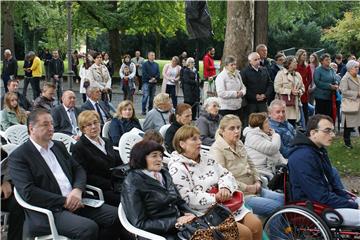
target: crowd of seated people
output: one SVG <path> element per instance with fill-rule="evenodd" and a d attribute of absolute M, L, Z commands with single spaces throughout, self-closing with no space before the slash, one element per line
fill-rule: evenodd
<path fill-rule="evenodd" d="M 42 93 L 31 106 L 24 107 L 27 103 L 12 87 L 16 82 L 11 79 L 8 83 L 9 91 L 2 100 L 4 107 L 1 124 L 2 131 L 15 124 L 27 124 L 30 139 L 14 151 L 9 157 L 9 175 L 2 180 L 2 191 L 7 199 L 11 199 L 12 185 L 16 187 L 22 197 L 31 204 L 49 209 L 53 212 L 56 226 L 60 234 L 77 239 L 132 239 L 119 223 L 116 207 L 122 202 L 127 217 L 131 224 L 144 230 L 165 236 L 169 239 L 176 239 L 177 226 L 192 220 L 195 213 L 205 213 L 212 204 L 226 202 L 236 190 L 244 192 L 244 204 L 234 213 L 241 239 L 262 239 L 261 220 L 284 205 L 284 194 L 268 189 L 261 176 L 266 175 L 269 181 L 275 174 L 275 166 L 289 162 L 291 190 L 294 199 L 307 199 L 324 203 L 339 211 L 344 218 L 347 225 L 359 226 L 359 210 L 359 200 L 347 194 L 335 168 L 331 166 L 325 147 L 330 145 L 333 135 L 333 122 L 331 118 L 317 115 L 309 119 L 305 134 L 295 131 L 301 114 L 289 122 L 286 115 L 289 103 L 278 96 L 270 102 L 274 82 L 265 77 L 267 57 L 255 52 L 249 55 L 249 65 L 245 73 L 234 71 L 236 59 L 230 59 L 223 73 L 225 90 L 231 92 L 227 87 L 234 77 L 250 91 L 251 97 L 244 91 L 235 96 L 251 101 L 246 109 L 246 100 L 236 108 L 235 115 L 226 113 L 221 117 L 219 110 L 226 96 L 210 97 L 204 101 L 199 118 L 195 120 L 194 104 L 178 103 L 173 114 L 172 98 L 166 93 L 159 93 L 153 100 L 154 108 L 147 113 L 142 128 L 136 116 L 133 102 L 128 100 L 119 103 L 114 117 L 103 100 L 100 87 L 87 86 L 87 98 L 81 108 L 76 107 L 76 94 L 69 90 L 64 91 L 58 105 L 54 105 L 55 85 L 48 83 L 44 84 Z M 143 140 L 132 148 L 130 156 L 130 168 L 121 192 L 114 188 L 111 176 L 111 169 L 124 164 L 113 146 L 117 146 L 122 135 L 134 128 L 146 131 Z M 25 212 L 25 234 L 48 234 L 49 230 L 45 219 L 30 211 Z M 100 188 L 104 194 L 105 204 L 93 210 L 80 201 L 85 195 L 85 184 L 90 184 Z M 71 148 L 71 157 L 62 143 L 52 140 L 53 132 L 62 132 L 77 141 Z M 260 94 L 256 94 L 250 79 L 254 74 L 262 81 L 256 88 L 265 90 Z M 104 124 L 110 120 L 109 139 L 100 137 Z M 295 58 L 288 58 L 289 67 L 278 73 L 294 72 Z M 170 154 L 168 166 L 163 163 L 164 145 Z M 163 139 L 159 133 L 160 127 L 171 123 Z M 209 154 L 203 154 L 202 144 L 208 146 Z M 299 74 L 295 73 L 295 82 L 301 86 Z M 208 192 L 214 186 L 218 187 L 218 193 Z M 283 89 L 278 95 L 287 93 L 289 89 Z M 305 155 L 309 156 L 307 161 L 301 162 Z M 278 82 L 280 89 L 284 84 Z M 18 220 L 23 221 L 20 213 Z M 245 117 L 244 131 L 242 123 Z M 266 114 L 267 103 L 270 103 Z"/>

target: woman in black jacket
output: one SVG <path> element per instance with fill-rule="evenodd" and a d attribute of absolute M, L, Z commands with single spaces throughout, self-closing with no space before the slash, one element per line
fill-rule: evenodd
<path fill-rule="evenodd" d="M 74 159 L 80 163 L 85 170 L 87 175 L 87 183 L 102 189 L 106 203 L 117 207 L 120 202 L 120 193 L 114 192 L 111 183 L 111 173 L 110 169 L 122 164 L 119 154 L 114 151 L 111 143 L 109 140 L 100 138 L 100 121 L 98 113 L 94 111 L 85 110 L 78 117 L 78 122 L 81 132 L 83 133 L 78 142 L 72 147 L 72 155 Z"/>
<path fill-rule="evenodd" d="M 191 210 L 180 196 L 176 188 L 168 171 L 162 168 L 162 158 L 164 149 L 161 145 L 153 141 L 144 141 L 144 140 L 134 145 L 130 154 L 130 170 L 123 184 L 121 199 L 127 218 L 132 225 L 143 230 L 164 236 L 168 239 L 177 239 L 176 235 L 177 231 L 176 226 L 180 225 L 192 220 L 195 216 L 191 214 Z"/>
<path fill-rule="evenodd" d="M 172 143 L 173 138 L 178 129 L 182 127 L 184 125 L 191 124 L 192 114 L 191 109 L 192 109 L 191 105 L 184 103 L 180 103 L 182 104 L 178 104 L 175 110 L 175 113 L 171 116 L 173 120 L 170 126 L 167 130 L 165 134 L 165 144 L 166 150 L 171 154 L 174 150 Z"/>
<path fill-rule="evenodd" d="M 184 103 L 186 103 L 192 106 L 192 120 L 196 120 L 200 98 L 199 77 L 198 71 L 197 70 L 194 65 L 195 63 L 194 59 L 190 57 L 186 61 L 186 63 L 187 67 L 182 70 L 180 78 L 181 80 L 184 97 Z"/>

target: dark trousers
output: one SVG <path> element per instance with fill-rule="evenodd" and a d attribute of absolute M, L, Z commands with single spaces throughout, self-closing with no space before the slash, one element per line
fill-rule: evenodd
<path fill-rule="evenodd" d="M 199 102 L 190 102 L 184 101 L 184 103 L 186 103 L 192 106 L 192 119 L 194 122 L 197 118 L 199 105 Z"/>
<path fill-rule="evenodd" d="M 330 100 L 317 99 L 316 97 L 315 102 L 315 114 L 322 114 L 330 116 L 332 119 L 332 101 Z"/>
<path fill-rule="evenodd" d="M 172 100 L 173 107 L 176 108 L 177 104 L 176 88 L 176 86 L 174 85 L 168 85 L 167 83 L 166 88 L 166 93 L 168 93 Z"/>
<path fill-rule="evenodd" d="M 5 92 L 6 94 L 8 91 L 8 89 L 7 84 L 10 79 L 10 76 L 6 75 L 3 75 L 1 76 L 4 84 Z"/>
<path fill-rule="evenodd" d="M 83 92 L 82 97 L 84 104 L 87 100 L 87 97 L 86 93 L 84 93 Z"/>
<path fill-rule="evenodd" d="M 302 103 L 303 106 L 302 107 L 304 115 L 305 125 L 306 127 L 308 120 L 309 116 L 308 107 L 308 103 L 306 102 L 307 103 Z"/>
<path fill-rule="evenodd" d="M 30 83 L 32 77 L 26 77 L 25 75 L 24 79 L 23 94 L 26 98 L 27 94 L 27 92 L 28 86 Z"/>
<path fill-rule="evenodd" d="M 341 101 L 336 101 L 336 110 L 337 114 L 336 115 L 338 127 L 338 132 L 340 132 L 341 118 L 341 108 L 340 110 L 341 105 Z"/>
<path fill-rule="evenodd" d="M 106 204 L 105 204 L 98 208 L 86 207 L 78 210 L 73 213 L 68 211 L 53 212 L 56 227 L 59 234 L 72 239 L 89 240 L 96 240 L 100 239 L 107 240 L 118 239 L 122 235 L 127 235 L 119 220 L 117 212 L 117 208 Z M 36 225 L 37 229 L 29 228 L 32 232 L 36 231 L 37 234 L 49 234 L 49 228 L 46 216 L 43 216 L 43 221 L 41 221 L 47 225 L 41 224 L 42 226 L 38 229 L 39 225 Z"/>
<path fill-rule="evenodd" d="M 29 78 L 32 89 L 33 93 L 33 97 L 34 101 L 38 96 L 40 96 L 41 91 L 40 86 L 40 77 L 32 77 L 30 80 Z"/>
<path fill-rule="evenodd" d="M 351 145 L 351 132 L 355 129 L 351 127 L 347 127 L 346 119 L 345 117 L 344 124 L 344 130 L 343 135 L 344 143 L 347 145 Z M 360 127 L 358 127 L 358 130 L 360 134 Z"/>
<path fill-rule="evenodd" d="M 23 231 L 23 226 L 25 217 L 23 208 L 18 204 L 13 194 L 9 197 L 10 198 L 1 201 L 1 211 L 5 211 L 9 212 L 8 224 L 8 228 L 7 239 L 10 240 L 20 240 L 22 239 Z"/>
<path fill-rule="evenodd" d="M 227 110 L 225 109 L 219 110 L 219 114 L 222 116 L 229 115 L 227 114 L 232 114 L 238 116 L 241 120 L 243 117 L 243 111 L 241 107 L 240 109 L 234 110 Z"/>
<path fill-rule="evenodd" d="M 137 72 L 136 74 L 136 79 L 135 80 L 138 86 L 138 90 L 141 90 L 142 88 L 142 76 L 139 76 Z"/>
<path fill-rule="evenodd" d="M 61 99 L 63 91 L 63 79 L 62 77 L 58 78 L 58 80 L 54 79 L 56 78 L 51 78 L 52 83 L 56 86 L 57 97 L 58 99 L 58 103 L 61 104 Z"/>
<path fill-rule="evenodd" d="M 249 103 L 246 105 L 245 112 L 243 119 L 242 118 L 243 124 L 243 128 L 245 128 L 248 124 L 248 119 L 251 113 L 267 112 L 267 106 L 266 102 L 260 102 L 258 103 Z"/>
<path fill-rule="evenodd" d="M 131 88 L 127 85 L 123 85 L 122 89 L 123 91 L 124 96 L 124 100 L 129 100 L 133 102 L 133 97 L 135 90 L 136 89 L 129 89 Z"/>
<path fill-rule="evenodd" d="M 146 105 L 149 100 L 148 107 L 148 111 L 150 111 L 153 107 L 153 100 L 155 95 L 156 89 L 156 84 L 152 83 L 151 83 L 145 82 L 147 83 L 143 83 L 143 89 L 142 106 L 142 112 L 145 113 L 146 113 Z"/>

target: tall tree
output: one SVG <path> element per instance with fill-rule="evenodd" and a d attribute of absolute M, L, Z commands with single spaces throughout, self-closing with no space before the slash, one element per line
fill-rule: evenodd
<path fill-rule="evenodd" d="M 13 2 L 5 1 L 4 0 L 1 4 L 1 8 L 2 22 L 2 41 L 3 49 L 10 49 L 15 57 L 15 51 L 14 32 L 15 32 L 14 27 L 14 17 L 13 13 L 14 9 L 14 5 Z"/>
<path fill-rule="evenodd" d="M 237 59 L 237 68 L 243 68 L 247 62 L 247 55 L 253 50 L 254 42 L 253 43 L 254 36 L 254 5 L 253 1 L 227 1 L 227 21 L 226 30 L 225 41 L 224 45 L 223 58 L 228 55 L 234 55 Z"/>
<path fill-rule="evenodd" d="M 255 20 L 254 21 L 255 27 L 254 25 L 255 30 L 254 43 L 254 47 L 258 45 L 259 44 L 268 44 L 268 2 L 266 1 L 255 1 L 255 12 L 254 16 Z"/>

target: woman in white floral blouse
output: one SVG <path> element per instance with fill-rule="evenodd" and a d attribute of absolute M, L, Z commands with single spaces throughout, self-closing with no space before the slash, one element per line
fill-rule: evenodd
<path fill-rule="evenodd" d="M 176 133 L 173 140 L 173 145 L 175 150 L 172 154 L 169 164 L 170 173 L 176 186 L 182 197 L 192 209 L 205 213 L 207 209 L 211 207 L 214 203 L 220 203 L 230 199 L 232 195 L 238 188 L 236 181 L 232 174 L 220 165 L 213 159 L 209 155 L 205 154 L 200 155 L 201 147 L 200 131 L 195 127 L 186 125 L 180 128 Z M 262 233 L 262 225 L 259 219 L 243 206 L 234 213 L 235 218 L 238 222 L 238 226 L 240 234 L 240 239 L 261 239 Z M 219 190 L 217 194 L 207 192 L 215 185 Z"/>

